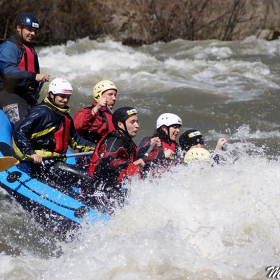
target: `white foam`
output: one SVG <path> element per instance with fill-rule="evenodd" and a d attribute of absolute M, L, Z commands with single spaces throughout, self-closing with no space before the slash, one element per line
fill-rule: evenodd
<path fill-rule="evenodd" d="M 264 157 L 245 155 L 234 163 L 230 160 L 221 165 L 212 167 L 207 164 L 184 166 L 174 168 L 173 173 L 166 173 L 160 178 L 142 182 L 135 180 L 131 187 L 131 197 L 128 205 L 119 211 L 112 221 L 106 226 L 96 224 L 84 230 L 78 241 L 64 246 L 64 255 L 60 258 L 52 261 L 48 271 L 44 272 L 44 279 L 79 279 L 91 277 L 95 279 L 169 279 L 178 277 L 196 279 L 201 279 L 202 275 L 207 278 L 213 275 L 222 279 L 253 279 L 257 275 L 266 275 L 265 267 L 277 263 L 278 259 L 278 243 L 280 211 L 277 198 L 280 194 L 280 190 L 277 186 L 280 178 L 280 165 L 276 162 L 268 162 Z"/>
<path fill-rule="evenodd" d="M 270 52 L 272 56 L 278 55 L 279 45 L 278 41 L 270 43 L 251 38 L 242 42 L 217 42 L 207 41 L 195 46 L 193 42 L 178 40 L 174 43 L 162 44 L 158 43 L 148 47 L 144 46 L 136 48 L 124 46 L 120 43 L 108 40 L 100 44 L 85 38 L 76 42 L 69 42 L 65 45 L 47 47 L 40 50 L 39 55 L 42 69 L 53 77 L 62 76 L 70 80 L 80 81 L 85 80 L 89 83 L 104 78 L 113 80 L 118 84 L 122 84 L 128 92 L 136 88 L 143 91 L 147 90 L 159 91 L 163 88 L 167 91 L 177 88 L 187 88 L 199 89 L 217 95 L 227 96 L 234 101 L 248 100 L 253 99 L 261 95 L 266 88 L 279 89 L 279 76 L 270 71 L 269 67 L 259 59 L 252 58 L 241 60 L 236 56 L 250 55 L 257 56 L 256 50 Z M 165 49 L 169 51 L 169 45 L 178 49 L 179 54 L 176 53 L 176 49 L 172 48 L 173 56 L 164 55 Z M 248 88 L 248 79 L 251 83 Z"/>

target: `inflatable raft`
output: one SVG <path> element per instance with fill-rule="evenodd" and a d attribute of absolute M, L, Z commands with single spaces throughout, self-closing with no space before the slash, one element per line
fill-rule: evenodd
<path fill-rule="evenodd" d="M 4 189 L 20 203 L 24 209 L 28 210 L 34 216 L 36 220 L 43 224 L 57 233 L 64 234 L 70 230 L 80 227 L 82 223 L 94 223 L 98 221 L 106 221 L 110 220 L 110 216 L 99 212 L 95 206 L 84 202 L 78 191 L 75 187 L 65 189 L 47 185 L 33 178 L 28 175 L 28 165 L 25 163 L 19 163 L 6 170 L 2 166 L 0 174 L 0 186 Z M 10 122 L 4 112 L 0 109 L 0 121 L 2 130 L 0 136 L 0 157 L 5 158 L 12 156 L 13 151 L 11 147 L 11 136 L 12 130 Z M 68 163 L 74 163 L 75 161 L 74 157 L 70 157 L 66 159 Z"/>

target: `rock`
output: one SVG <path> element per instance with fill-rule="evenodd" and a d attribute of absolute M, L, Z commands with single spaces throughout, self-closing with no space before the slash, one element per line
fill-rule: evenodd
<path fill-rule="evenodd" d="M 256 35 L 256 36 L 258 39 L 273 40 L 279 39 L 280 33 L 279 31 L 275 30 L 270 30 L 266 29 L 264 30 L 259 30 Z"/>
<path fill-rule="evenodd" d="M 240 40 L 253 35 L 261 39 L 273 40 L 278 39 L 280 27 L 280 1 L 276 0 L 174 0 L 116 0 L 40 0 L 40 5 L 34 5 L 34 0 L 19 1 L 15 0 L 8 1 L 0 1 L 0 19 L 2 23 L 0 27 L 0 37 L 9 36 L 14 32 L 14 21 L 17 14 L 26 10 L 26 7 L 31 7 L 32 12 L 39 20 L 41 27 L 36 38 L 38 44 L 53 44 L 64 43 L 69 40 L 74 40 L 86 37 L 97 40 L 103 40 L 107 38 L 130 45 L 150 44 L 159 41 L 168 42 L 179 38 L 187 40 L 205 40 L 209 39 L 224 40 Z"/>

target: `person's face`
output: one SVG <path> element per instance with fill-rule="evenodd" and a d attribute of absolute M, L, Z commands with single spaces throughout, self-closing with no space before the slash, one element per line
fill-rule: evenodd
<path fill-rule="evenodd" d="M 113 108 L 117 99 L 116 97 L 117 93 L 117 91 L 113 89 L 110 89 L 102 93 L 102 97 L 106 98 L 107 104 L 107 105 L 110 109 L 114 109 Z"/>
<path fill-rule="evenodd" d="M 180 131 L 180 125 L 173 125 L 169 127 L 169 137 L 171 141 L 176 141 L 176 139 Z M 163 129 L 163 132 L 164 130 L 167 135 L 168 133 L 168 128 L 166 127 L 161 128 Z"/>
<path fill-rule="evenodd" d="M 54 103 L 57 107 L 62 108 L 66 107 L 69 101 L 70 97 L 70 95 L 64 94 L 55 94 L 55 95 L 51 93 L 50 92 L 50 97 L 53 99 Z"/>
<path fill-rule="evenodd" d="M 127 119 L 125 123 L 126 125 L 127 131 L 131 138 L 135 137 L 137 134 L 139 126 L 138 117 L 137 115 L 133 115 Z M 119 122 L 118 124 L 123 130 L 124 128 L 124 127 L 123 123 Z"/>
<path fill-rule="evenodd" d="M 17 26 L 17 31 L 24 41 L 28 42 L 29 44 L 32 41 L 35 35 L 36 28 L 28 27 L 22 27 L 18 25 Z"/>

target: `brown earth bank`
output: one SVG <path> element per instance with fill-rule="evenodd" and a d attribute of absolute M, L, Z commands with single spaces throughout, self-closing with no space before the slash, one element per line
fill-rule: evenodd
<path fill-rule="evenodd" d="M 258 38 L 270 40 L 278 39 L 280 28 L 280 0 L 161 0 L 46 0 L 0 0 L 0 38 L 9 37 L 14 31 L 14 24 L 16 15 L 22 12 L 31 12 L 39 19 L 40 29 L 36 37 L 36 44 L 47 45 L 64 43 L 69 40 L 74 40 L 86 37 L 98 40 L 110 39 L 128 45 L 150 44 L 159 41 L 168 42 L 179 38 L 187 40 L 199 40 L 214 39 L 226 41 L 241 40 L 252 35 Z"/>

